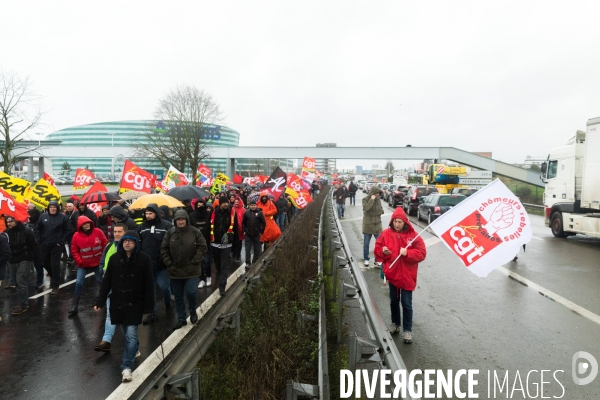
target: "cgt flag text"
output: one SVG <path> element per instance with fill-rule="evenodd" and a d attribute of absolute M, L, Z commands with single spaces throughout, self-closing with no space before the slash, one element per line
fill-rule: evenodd
<path fill-rule="evenodd" d="M 126 159 L 123 171 L 119 192 L 122 193 L 130 190 L 149 193 L 156 187 L 156 180 L 153 174 L 150 173 L 139 167 L 130 161 Z"/>
<path fill-rule="evenodd" d="M 500 180 L 497 179 L 462 202 L 433 222 L 430 227 L 446 245 L 462 262 L 470 271 L 481 277 L 485 277 L 495 268 L 512 260 L 522 246 L 531 240 L 532 234 L 530 221 L 527 213 L 519 200 Z"/>

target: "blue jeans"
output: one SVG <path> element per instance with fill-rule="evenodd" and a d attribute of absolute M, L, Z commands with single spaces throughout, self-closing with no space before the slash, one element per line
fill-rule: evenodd
<path fill-rule="evenodd" d="M 135 361 L 135 357 L 139 347 L 139 343 L 137 335 L 138 325 L 121 325 L 122 332 L 125 338 L 125 344 L 122 361 L 123 363 L 120 367 L 121 371 L 128 369 L 134 370 L 133 369 Z"/>
<path fill-rule="evenodd" d="M 337 210 L 339 218 L 344 216 L 345 204 L 346 203 L 336 203 L 337 205 Z"/>
<path fill-rule="evenodd" d="M 195 311 L 197 307 L 197 289 L 199 278 L 195 277 L 196 278 L 180 279 L 172 279 L 171 284 L 173 289 L 173 293 L 175 297 L 175 304 L 178 320 L 187 320 L 187 315 L 185 309 L 184 292 L 188 300 L 188 307 L 190 311 Z"/>
<path fill-rule="evenodd" d="M 400 321 L 400 302 L 402 305 L 402 324 L 404 327 L 404 331 L 412 332 L 412 321 L 413 317 L 412 300 L 412 291 L 399 289 L 388 282 L 390 293 L 391 316 L 392 322 L 398 326 L 401 326 Z"/>
<path fill-rule="evenodd" d="M 286 214 L 284 213 L 279 213 L 281 214 L 277 214 L 275 220 L 281 231 L 282 233 L 285 227 L 285 222 Z"/>
<path fill-rule="evenodd" d="M 370 260 L 369 255 L 369 247 L 372 235 L 373 236 L 374 236 L 376 240 L 378 238 L 380 234 L 375 235 L 367 234 L 363 234 L 364 236 L 363 252 L 364 260 L 368 261 Z"/>
<path fill-rule="evenodd" d="M 159 270 L 154 270 L 154 283 L 153 288 L 154 286 L 154 314 L 157 314 L 156 288 L 157 283 L 162 292 L 165 304 L 171 303 L 171 284 L 166 269 L 161 269 Z"/>
<path fill-rule="evenodd" d="M 355 193 L 349 193 L 350 205 L 355 205 L 356 195 Z"/>
<path fill-rule="evenodd" d="M 107 312 L 105 324 L 105 329 L 102 341 L 108 342 L 112 342 L 112 338 L 114 335 L 116 329 L 116 325 L 113 325 L 111 321 L 110 312 L 110 294 L 112 293 L 112 289 L 107 297 L 106 306 Z"/>
<path fill-rule="evenodd" d="M 99 285 L 102 281 L 102 270 L 99 266 L 92 268 L 77 268 L 77 272 L 76 279 L 74 295 L 77 296 L 81 295 L 85 278 L 86 275 L 90 272 L 94 272 L 96 280 Z"/>

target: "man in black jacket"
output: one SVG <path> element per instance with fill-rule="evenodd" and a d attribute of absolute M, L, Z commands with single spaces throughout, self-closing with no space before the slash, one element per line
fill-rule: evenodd
<path fill-rule="evenodd" d="M 338 217 L 342 218 L 344 217 L 345 205 L 345 201 L 347 194 L 346 189 L 344 185 L 340 183 L 335 185 L 335 190 L 333 194 L 334 197 L 337 205 Z"/>
<path fill-rule="evenodd" d="M 41 259 L 46 270 L 51 278 L 51 295 L 57 295 L 59 290 L 60 278 L 60 260 L 66 240 L 72 232 L 72 228 L 66 215 L 59 212 L 59 203 L 54 200 L 49 202 L 47 213 L 42 214 L 35 227 L 35 232 L 37 240 L 40 245 Z"/>
<path fill-rule="evenodd" d="M 348 193 L 350 200 L 350 205 L 355 205 L 356 195 L 356 193 L 358 189 L 357 185 L 355 184 L 353 180 L 351 180 L 349 185 L 348 188 Z"/>
<path fill-rule="evenodd" d="M 96 302 L 94 309 L 99 312 L 105 306 L 108 295 L 112 290 L 111 297 L 110 310 L 111 322 L 116 325 L 120 323 L 125 339 L 125 343 L 121 368 L 122 382 L 128 382 L 132 380 L 132 372 L 139 345 L 137 334 L 138 325 L 142 323 L 143 315 L 152 312 L 154 303 L 152 267 L 152 262 L 149 256 L 140 250 L 138 233 L 134 230 L 128 230 L 117 246 L 117 252 L 110 257 Z"/>
<path fill-rule="evenodd" d="M 18 315 L 28 311 L 28 277 L 33 265 L 33 261 L 39 256 L 38 251 L 38 246 L 33 231 L 23 225 L 20 221 L 16 221 L 12 216 L 6 217 L 7 232 L 9 242 L 11 257 L 8 263 L 11 273 L 11 275 L 15 278 L 19 304 L 12 309 L 12 315 Z"/>
<path fill-rule="evenodd" d="M 160 218 L 160 210 L 157 204 L 151 203 L 146 207 L 145 214 L 145 221 L 137 227 L 141 241 L 141 251 L 149 255 L 152 261 L 153 268 L 154 284 L 154 310 L 143 322 L 144 325 L 152 323 L 157 320 L 156 285 L 157 283 L 162 292 L 167 315 L 169 315 L 174 311 L 171 302 L 171 283 L 167 274 L 166 268 L 161 258 L 161 245 L 166 232 L 174 226 L 170 223 Z"/>
<path fill-rule="evenodd" d="M 85 216 L 89 218 L 93 222 L 95 227 L 99 227 L 98 220 L 96 214 L 92 210 L 88 209 L 86 204 L 84 204 L 80 203 L 78 206 L 78 210 L 74 211 L 73 216 L 71 219 L 72 223 L 74 222 L 74 227 L 75 233 L 77 230 L 77 223 L 79 216 Z"/>
<path fill-rule="evenodd" d="M 200 198 L 196 203 L 195 210 L 189 215 L 190 225 L 196 227 L 202 234 L 206 243 L 210 243 L 210 219 L 212 211 L 211 207 L 206 205 L 205 199 Z M 202 274 L 201 272 L 198 288 L 203 288 L 206 286 L 211 286 L 211 266 L 212 254 L 210 246 L 202 262 Z"/>
<path fill-rule="evenodd" d="M 275 205 L 277 209 L 277 216 L 276 214 L 275 220 L 277 223 L 279 227 L 281 232 L 283 232 L 285 227 L 286 211 L 287 213 L 288 202 L 283 193 L 282 193 L 275 203 Z"/>
<path fill-rule="evenodd" d="M 221 296 L 225 296 L 225 292 L 227 281 L 229 274 L 229 264 L 233 241 L 237 235 L 238 229 L 238 225 L 236 214 L 234 210 L 230 209 L 229 202 L 226 196 L 224 195 L 219 198 L 219 205 L 214 211 L 211 217 L 211 234 L 210 238 L 216 270 L 219 277 L 219 290 Z"/>
<path fill-rule="evenodd" d="M 248 266 L 254 263 L 260 257 L 261 251 L 261 246 L 260 237 L 263 233 L 266 225 L 266 221 L 261 209 L 258 208 L 256 204 L 256 200 L 250 200 L 249 208 L 244 214 L 242 225 L 245 238 L 245 261 Z M 251 263 L 251 252 L 254 248 L 254 257 Z"/>
<path fill-rule="evenodd" d="M 108 215 L 112 217 L 112 221 L 116 224 L 119 223 L 123 223 L 127 225 L 129 230 L 137 230 L 138 225 L 136 223 L 133 219 L 129 217 L 128 213 L 122 206 L 116 205 L 111 208 Z"/>

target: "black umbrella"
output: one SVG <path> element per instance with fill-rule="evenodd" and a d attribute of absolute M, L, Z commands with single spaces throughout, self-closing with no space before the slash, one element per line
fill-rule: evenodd
<path fill-rule="evenodd" d="M 83 197 L 80 203 L 83 204 L 95 203 L 104 202 L 108 202 L 121 200 L 121 198 L 118 194 L 111 192 L 105 192 L 99 191 L 101 192 L 86 193 Z"/>
<path fill-rule="evenodd" d="M 173 197 L 181 201 L 186 200 L 190 200 L 196 198 L 208 198 L 211 194 L 207 191 L 197 186 L 191 185 L 186 186 L 179 186 L 172 189 L 167 192 L 168 195 Z"/>

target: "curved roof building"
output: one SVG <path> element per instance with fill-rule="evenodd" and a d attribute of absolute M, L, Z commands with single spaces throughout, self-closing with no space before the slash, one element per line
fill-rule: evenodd
<path fill-rule="evenodd" d="M 145 135 L 151 129 L 156 132 L 164 132 L 165 126 L 161 121 L 141 120 L 139 121 L 126 121 L 106 122 L 83 125 L 62 129 L 48 135 L 47 140 L 61 140 L 62 142 L 59 146 L 61 156 L 55 156 L 51 157 L 52 172 L 57 173 L 62 170 L 64 164 L 68 163 L 73 172 L 77 168 L 89 167 L 96 175 L 109 175 L 113 170 L 113 162 L 115 162 L 114 171 L 117 175 L 121 170 L 125 159 L 118 154 L 131 154 L 132 149 L 141 143 L 147 140 Z M 225 126 L 217 125 L 207 125 L 198 133 L 207 140 L 209 146 L 239 146 L 239 132 Z M 137 159 L 129 158 L 141 167 L 155 174 L 162 176 L 164 168 L 157 160 Z M 225 171 L 225 159 L 209 159 L 202 162 L 214 171 Z M 90 149 L 90 154 L 73 154 L 69 151 L 69 147 L 85 147 Z M 244 162 L 240 159 L 238 165 Z M 98 148 L 96 153 L 94 147 Z M 189 173 L 192 171 L 183 171 Z"/>

